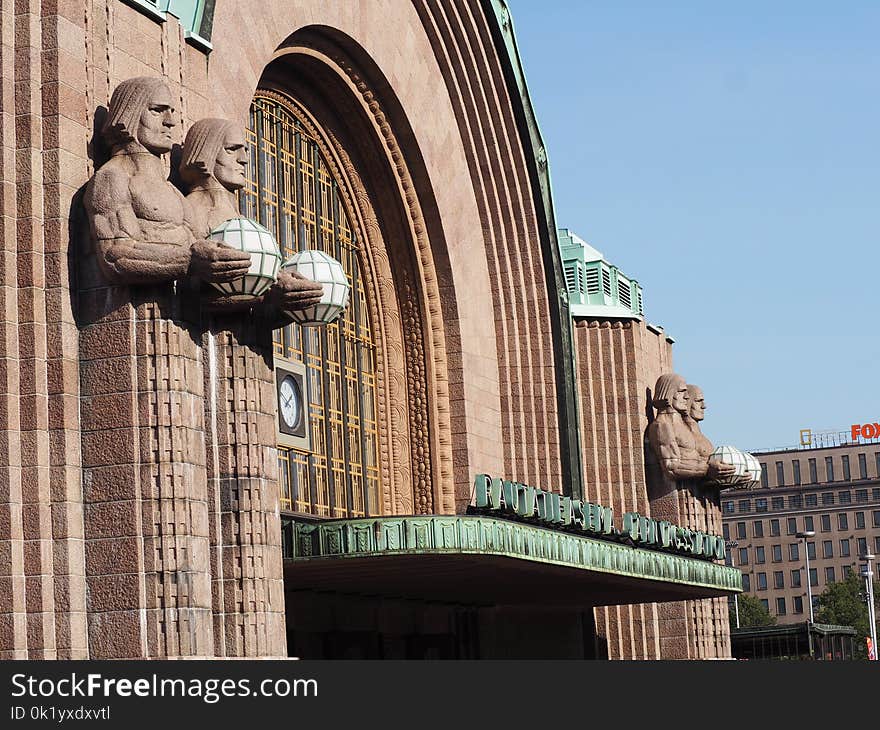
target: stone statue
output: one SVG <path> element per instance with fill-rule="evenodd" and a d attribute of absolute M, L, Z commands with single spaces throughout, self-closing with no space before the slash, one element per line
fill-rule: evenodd
<path fill-rule="evenodd" d="M 707 453 L 703 453 L 707 445 L 711 454 L 711 444 L 699 432 L 699 440 L 686 420 L 691 420 L 692 404 L 688 387 L 683 377 L 675 374 L 665 374 L 660 376 L 655 386 L 653 404 L 657 411 L 656 419 L 648 427 L 647 436 L 651 448 L 665 477 L 672 480 L 691 480 L 710 481 L 733 474 L 736 467 L 720 462 L 709 462 Z M 702 406 L 696 405 L 696 411 L 702 418 Z M 696 431 L 700 431 L 695 422 Z"/>
<path fill-rule="evenodd" d="M 285 652 L 284 611 L 279 504 L 278 464 L 275 450 L 277 421 L 271 331 L 290 322 L 284 312 L 309 307 L 321 301 L 323 286 L 296 273 L 281 271 L 276 282 L 261 296 L 239 302 L 207 287 L 200 288 L 203 316 L 202 348 L 206 356 L 205 391 L 216 395 L 206 400 L 208 493 L 214 506 L 210 514 L 215 652 L 217 656 L 283 656 Z M 231 121 L 210 118 L 196 121 L 185 136 L 180 172 L 199 239 L 230 219 L 240 217 L 236 193 L 246 184 L 245 169 L 248 159 L 243 131 Z"/>
<path fill-rule="evenodd" d="M 222 119 L 207 118 L 195 122 L 186 135 L 180 169 L 181 178 L 188 189 L 187 199 L 191 205 L 199 234 L 204 235 L 231 218 L 240 216 L 236 193 L 246 185 L 244 172 L 248 159 L 243 132 L 235 123 Z M 257 298 L 247 306 L 261 305 L 261 313 L 271 316 L 285 310 L 304 309 L 319 302 L 323 292 L 323 285 L 311 281 L 294 271 L 281 270 L 276 282 L 262 298 Z M 235 308 L 235 304 L 227 303 L 219 293 L 212 293 L 210 306 L 214 308 Z"/>
<path fill-rule="evenodd" d="M 706 407 L 704 395 L 702 389 L 697 386 L 691 384 L 687 384 L 688 393 L 690 400 L 690 408 L 688 414 L 683 419 L 694 437 L 695 447 L 700 456 L 708 458 L 714 449 L 713 444 L 701 431 L 700 422 L 704 420 Z"/>
<path fill-rule="evenodd" d="M 121 82 L 111 97 L 108 116 L 102 132 L 112 156 L 95 174 L 86 189 L 84 200 L 96 249 L 98 267 L 109 283 L 130 285 L 165 283 L 193 274 L 206 281 L 227 282 L 243 276 L 251 263 L 248 255 L 204 238 L 197 232 L 198 224 L 182 194 L 169 181 L 163 155 L 171 151 L 177 122 L 171 91 L 161 78 L 137 77 Z"/>

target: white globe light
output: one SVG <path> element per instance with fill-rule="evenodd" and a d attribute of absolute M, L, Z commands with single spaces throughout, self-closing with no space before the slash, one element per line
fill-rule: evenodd
<path fill-rule="evenodd" d="M 283 264 L 282 269 L 291 269 L 303 276 L 322 285 L 324 290 L 320 303 L 302 310 L 287 311 L 286 314 L 303 326 L 327 325 L 337 319 L 348 305 L 350 289 L 350 285 L 340 262 L 320 250 L 306 250 L 296 254 Z"/>
<path fill-rule="evenodd" d="M 735 467 L 735 474 L 715 479 L 714 483 L 727 487 L 732 487 L 736 489 L 748 489 L 757 485 L 761 478 L 761 466 L 755 457 L 732 446 L 718 446 L 709 457 L 709 462 L 722 462 Z"/>
<path fill-rule="evenodd" d="M 251 264 L 247 274 L 239 279 L 228 283 L 212 283 L 213 287 L 233 299 L 250 299 L 260 296 L 276 281 L 282 258 L 279 248 L 271 232 L 261 225 L 247 218 L 242 217 L 228 220 L 210 232 L 209 239 L 219 241 L 235 249 L 250 254 Z"/>

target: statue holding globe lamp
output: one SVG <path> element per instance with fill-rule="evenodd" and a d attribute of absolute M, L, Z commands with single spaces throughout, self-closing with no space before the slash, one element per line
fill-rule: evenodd
<path fill-rule="evenodd" d="M 209 118 L 196 121 L 187 133 L 180 168 L 181 178 L 188 189 L 187 199 L 194 208 L 200 230 L 205 231 L 206 238 L 224 244 L 218 248 L 233 248 L 249 255 L 250 265 L 248 271 L 236 280 L 213 283 L 214 293 L 206 300 L 210 308 L 230 310 L 258 307 L 258 313 L 269 315 L 287 311 L 297 311 L 319 303 L 324 287 L 290 270 L 281 270 L 281 254 L 272 234 L 260 224 L 240 216 L 236 193 L 246 185 L 245 169 L 248 159 L 244 136 L 239 126 L 229 120 Z"/>

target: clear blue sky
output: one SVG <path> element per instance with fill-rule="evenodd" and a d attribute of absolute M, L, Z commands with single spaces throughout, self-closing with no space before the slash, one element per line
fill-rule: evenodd
<path fill-rule="evenodd" d="M 644 287 L 646 316 L 674 337 L 675 370 L 704 388 L 709 408 L 703 430 L 716 443 L 755 449 L 797 444 L 799 428 L 848 429 L 851 423 L 880 421 L 877 369 L 880 358 L 875 311 L 880 305 L 880 112 L 880 2 L 652 2 L 569 0 L 509 0 L 527 81 L 550 159 L 557 224 L 577 232 Z"/>

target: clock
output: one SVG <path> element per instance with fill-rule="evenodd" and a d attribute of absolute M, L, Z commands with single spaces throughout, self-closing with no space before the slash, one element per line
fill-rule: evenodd
<path fill-rule="evenodd" d="M 297 384 L 292 375 L 287 375 L 282 379 L 279 389 L 279 414 L 285 426 L 290 429 L 295 429 L 301 417 L 302 406 Z"/>
<path fill-rule="evenodd" d="M 279 443 L 284 446 L 300 448 L 308 448 L 308 421 L 309 407 L 305 396 L 306 392 L 305 383 L 306 374 L 304 364 L 285 361 L 276 365 L 276 386 L 278 419 L 277 423 Z"/>

